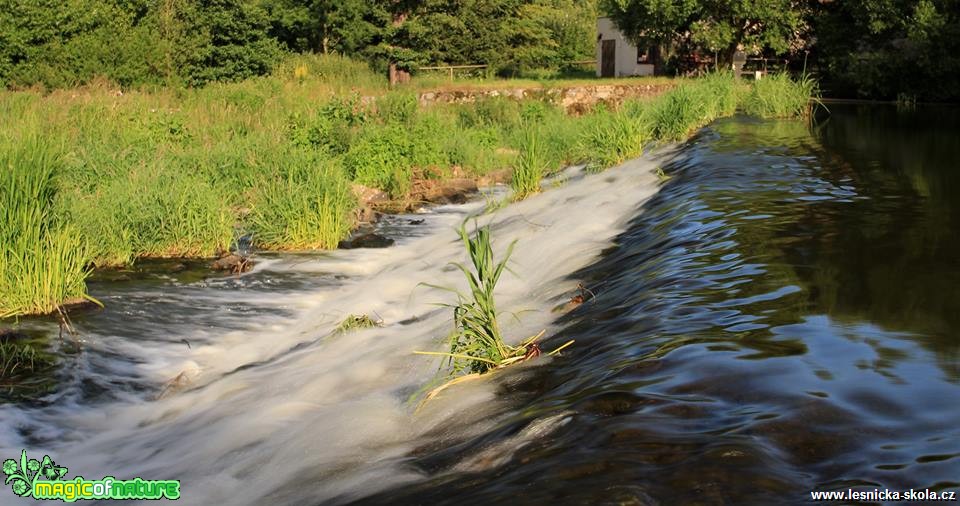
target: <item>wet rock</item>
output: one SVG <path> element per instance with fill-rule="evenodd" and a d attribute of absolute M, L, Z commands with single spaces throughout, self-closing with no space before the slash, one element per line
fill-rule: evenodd
<path fill-rule="evenodd" d="M 364 233 L 347 240 L 341 241 L 338 248 L 345 249 L 370 248 L 385 248 L 394 244 L 395 240 L 376 233 Z"/>
<path fill-rule="evenodd" d="M 473 179 L 467 178 L 455 178 L 441 181 L 431 180 L 424 180 L 415 182 L 411 194 L 411 199 L 415 201 L 443 204 L 453 203 L 457 204 L 467 202 L 468 195 L 477 191 L 477 183 Z"/>
<path fill-rule="evenodd" d="M 8 342 L 13 341 L 24 340 L 28 338 L 26 334 L 16 331 L 12 329 L 0 329 L 0 342 Z"/>
<path fill-rule="evenodd" d="M 614 416 L 634 413 L 643 409 L 647 406 L 657 404 L 659 401 L 653 398 L 639 396 L 629 392 L 620 392 L 612 391 L 594 395 L 577 404 L 577 409 L 582 412 L 603 416 Z"/>
<path fill-rule="evenodd" d="M 246 257 L 234 254 L 230 254 L 216 260 L 211 266 L 212 269 L 218 271 L 227 271 L 235 274 L 239 274 L 251 270 L 254 265 L 254 262 Z"/>
<path fill-rule="evenodd" d="M 90 300 L 81 298 L 74 299 L 70 299 L 61 304 L 59 310 L 65 313 L 73 313 L 79 311 L 92 311 L 102 309 L 100 305 Z M 55 310 L 53 314 L 57 314 Z"/>
<path fill-rule="evenodd" d="M 366 205 L 364 205 L 354 210 L 354 214 L 355 222 L 359 224 L 372 223 L 376 222 L 379 217 L 378 213 L 371 207 Z"/>

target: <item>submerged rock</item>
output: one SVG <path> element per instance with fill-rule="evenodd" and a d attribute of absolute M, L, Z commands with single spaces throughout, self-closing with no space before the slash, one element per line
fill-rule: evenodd
<path fill-rule="evenodd" d="M 26 334 L 16 331 L 12 329 L 0 329 L 0 343 L 5 342 L 16 341 L 28 339 L 28 337 Z"/>
<path fill-rule="evenodd" d="M 253 261 L 246 257 L 234 254 L 230 254 L 216 260 L 211 266 L 212 269 L 218 271 L 228 271 L 235 274 L 238 274 L 246 272 L 252 269 L 254 265 Z"/>
<path fill-rule="evenodd" d="M 358 235 L 350 239 L 339 242 L 339 248 L 344 249 L 371 248 L 385 248 L 394 244 L 395 240 L 372 232 Z"/>

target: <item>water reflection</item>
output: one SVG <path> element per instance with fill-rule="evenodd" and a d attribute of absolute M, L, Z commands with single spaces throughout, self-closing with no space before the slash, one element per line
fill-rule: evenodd
<path fill-rule="evenodd" d="M 900 115 L 893 109 L 833 106 L 831 119 L 811 132 L 805 124 L 735 118 L 718 122 L 689 143 L 682 158 L 666 168 L 672 178 L 598 263 L 575 275 L 598 293 L 597 299 L 563 318 L 562 339 L 577 339 L 576 348 L 565 357 L 542 367 L 504 373 L 502 394 L 517 406 L 510 421 L 480 438 L 424 446 L 410 463 L 427 476 L 425 483 L 359 501 L 478 504 L 501 499 L 525 503 L 756 504 L 808 502 L 810 490 L 854 487 L 955 489 L 960 486 L 960 426 L 958 349 L 960 260 L 958 235 L 958 112 Z M 559 416 L 569 420 L 548 435 L 516 447 L 507 462 L 465 472 L 457 463 L 509 439 L 541 419 Z"/>

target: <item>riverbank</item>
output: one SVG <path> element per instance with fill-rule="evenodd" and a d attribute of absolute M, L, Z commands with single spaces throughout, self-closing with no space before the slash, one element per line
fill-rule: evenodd
<path fill-rule="evenodd" d="M 211 257 L 230 250 L 241 238 L 257 248 L 277 250 L 331 249 L 353 230 L 361 203 L 353 190 L 355 183 L 383 191 L 394 201 L 408 200 L 420 182 L 464 178 L 482 181 L 499 172 L 513 173 L 514 188 L 520 196 L 536 191 L 541 179 L 571 164 L 585 163 L 597 171 L 639 155 L 649 143 L 679 139 L 715 118 L 728 115 L 757 93 L 725 76 L 678 82 L 676 88 L 652 100 L 626 100 L 619 108 L 597 107 L 573 116 L 550 100 L 486 97 L 469 103 L 422 105 L 415 89 L 390 91 L 365 99 L 378 77 L 358 65 L 342 65 L 329 72 L 295 71 L 235 84 L 213 85 L 200 90 L 115 93 L 102 87 L 48 94 L 6 93 L 0 111 L 0 165 L 7 167 L 0 201 L 7 203 L 0 221 L 3 243 L 12 245 L 0 257 L 0 317 L 53 312 L 62 302 L 86 297 L 85 280 L 93 268 L 127 265 L 139 258 Z"/>

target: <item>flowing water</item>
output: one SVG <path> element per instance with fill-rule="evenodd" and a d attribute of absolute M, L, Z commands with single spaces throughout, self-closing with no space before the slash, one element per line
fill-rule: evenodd
<path fill-rule="evenodd" d="M 322 255 L 263 255 L 254 271 L 238 277 L 205 277 L 204 272 L 167 262 L 134 272 L 101 275 L 91 288 L 108 309 L 76 319 L 80 342 L 58 344 L 63 361 L 54 392 L 37 402 L 0 405 L 0 457 L 47 452 L 74 475 L 182 479 L 184 504 L 711 504 L 790 504 L 810 502 L 810 490 L 957 489 L 960 483 L 960 236 L 960 167 L 960 111 L 928 108 L 902 114 L 893 108 L 833 105 L 830 118 L 811 130 L 804 123 L 734 118 L 718 121 L 678 149 L 667 149 L 596 176 L 570 170 L 541 195 L 483 216 L 500 251 L 516 238 L 516 253 L 498 291 L 506 332 L 517 340 L 547 328 L 546 350 L 575 338 L 563 357 L 538 359 L 450 389 L 417 411 L 411 397 L 432 381 L 438 362 L 411 352 L 438 349 L 450 326 L 451 294 L 419 283 L 463 287 L 459 272 L 447 264 L 465 259 L 452 228 L 486 203 L 439 207 L 422 214 L 392 218 L 382 228 L 399 242 L 387 249 L 337 251 Z M 332 330 L 349 313 L 373 314 L 384 326 L 340 335 Z M 566 314 L 553 311 L 577 293 L 581 282 L 594 297 Z M 47 322 L 26 322 L 32 332 L 52 332 Z M 660 186 L 651 171 L 658 166 L 671 177 Z"/>

